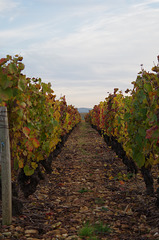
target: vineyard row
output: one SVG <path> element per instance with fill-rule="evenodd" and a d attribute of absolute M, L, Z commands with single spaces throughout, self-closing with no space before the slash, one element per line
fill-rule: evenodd
<path fill-rule="evenodd" d="M 23 58 L 17 55 L 14 57 L 8 56 L 5 58 L 0 59 L 0 106 L 6 106 L 8 113 L 11 157 L 12 169 L 12 178 L 15 182 L 17 179 L 26 197 L 34 191 L 35 191 L 37 183 L 37 176 L 42 178 L 42 172 L 51 172 L 51 163 L 53 156 L 56 156 L 69 133 L 81 120 L 80 115 L 75 107 L 71 105 L 67 105 L 65 97 L 62 97 L 58 100 L 56 100 L 56 96 L 51 88 L 51 83 L 46 84 L 39 78 L 27 78 L 22 72 L 24 68 L 24 64 L 22 62 Z"/>
<path fill-rule="evenodd" d="M 86 115 L 85 119 L 102 134 L 108 145 L 111 145 L 119 157 L 123 159 L 123 161 L 127 166 L 128 170 L 136 174 L 139 168 L 142 173 L 146 185 L 147 191 L 150 195 L 154 192 L 153 181 L 151 170 L 153 165 L 158 165 L 159 161 L 159 65 L 152 67 L 152 73 L 145 71 L 143 68 L 138 75 L 136 81 L 132 82 L 133 86 L 133 90 L 127 89 L 124 94 L 116 88 L 113 93 L 108 96 L 105 100 L 94 106 L 94 108 Z"/>

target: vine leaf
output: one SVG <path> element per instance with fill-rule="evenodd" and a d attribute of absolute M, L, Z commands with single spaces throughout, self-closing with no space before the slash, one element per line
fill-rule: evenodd
<path fill-rule="evenodd" d="M 146 131 L 146 139 L 154 138 L 154 136 L 153 135 L 156 130 L 158 130 L 158 126 L 157 125 L 152 127 Z"/>
<path fill-rule="evenodd" d="M 33 150 L 33 144 L 29 141 L 26 142 L 26 147 L 28 151 L 32 152 Z"/>
<path fill-rule="evenodd" d="M 24 168 L 24 172 L 26 176 L 30 176 L 34 174 L 34 169 L 30 169 L 28 165 L 25 165 Z"/>
<path fill-rule="evenodd" d="M 23 130 L 23 132 L 28 139 L 29 137 L 30 131 L 31 131 L 28 127 L 24 127 Z"/>
<path fill-rule="evenodd" d="M 41 145 L 40 144 L 39 141 L 35 138 L 33 138 L 31 139 L 34 147 L 37 148 Z"/>
<path fill-rule="evenodd" d="M 1 58 L 0 61 L 0 66 L 1 66 L 7 62 L 8 61 L 7 58 Z"/>
<path fill-rule="evenodd" d="M 6 101 L 13 97 L 13 90 L 10 88 L 8 88 L 4 89 L 0 88 L 0 96 L 1 100 Z"/>

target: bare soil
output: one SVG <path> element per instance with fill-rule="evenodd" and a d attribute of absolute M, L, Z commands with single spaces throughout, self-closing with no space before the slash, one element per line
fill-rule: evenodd
<path fill-rule="evenodd" d="M 20 199 L 24 202 L 23 215 L 17 217 L 13 217 L 12 226 L 2 226 L 0 223 L 0 239 L 22 239 L 34 240 L 39 239 L 56 240 L 60 239 L 73 240 L 85 239 L 118 240 L 148 240 L 159 239 L 159 210 L 155 205 L 156 197 L 146 195 L 145 185 L 139 172 L 135 177 L 127 173 L 125 165 L 107 145 L 97 131 L 93 129 L 86 123 L 83 120 L 73 131 L 66 142 L 61 152 L 58 156 L 52 163 L 53 172 L 40 182 L 35 193 L 26 199 L 21 195 Z M 88 221 L 90 226 L 100 222 L 103 226 L 107 226 L 110 231 L 100 231 L 89 236 L 80 237 L 79 233 L 82 228 Z M 157 185 L 157 179 L 155 178 L 154 186 L 156 191 Z M 156 168 L 153 171 L 154 178 L 156 175 Z"/>

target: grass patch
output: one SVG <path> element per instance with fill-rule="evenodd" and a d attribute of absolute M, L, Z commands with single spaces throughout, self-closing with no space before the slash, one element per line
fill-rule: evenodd
<path fill-rule="evenodd" d="M 101 222 L 97 223 L 94 225 L 95 234 L 100 235 L 104 235 L 106 233 L 110 232 L 110 227 L 107 225 L 105 225 Z"/>
<path fill-rule="evenodd" d="M 87 130 L 87 133 L 94 133 L 96 131 L 94 129 L 91 129 Z"/>
<path fill-rule="evenodd" d="M 81 139 L 78 140 L 79 149 L 83 155 L 89 155 L 90 153 L 82 147 L 86 146 L 85 145 L 85 140 Z"/>
<path fill-rule="evenodd" d="M 78 144 L 81 146 L 85 145 L 85 140 L 83 138 L 79 138 L 78 140 Z"/>
<path fill-rule="evenodd" d="M 90 153 L 85 150 L 81 148 L 80 149 L 81 153 L 84 155 L 89 155 Z"/>
<path fill-rule="evenodd" d="M 95 201 L 95 203 L 99 205 L 103 205 L 105 202 L 106 201 L 102 198 L 96 198 Z"/>
<path fill-rule="evenodd" d="M 109 211 L 109 209 L 108 208 L 103 206 L 101 209 L 103 211 Z"/>
<path fill-rule="evenodd" d="M 85 122 L 81 122 L 80 125 L 80 129 L 82 130 L 86 130 L 88 128 L 89 124 Z"/>
<path fill-rule="evenodd" d="M 86 160 L 80 160 L 81 164 L 82 163 L 86 162 Z"/>
<path fill-rule="evenodd" d="M 89 221 L 79 230 L 79 234 L 78 232 L 79 237 L 83 238 L 87 237 L 88 240 L 98 240 L 101 238 L 98 238 L 106 235 L 109 233 L 110 233 L 111 229 L 110 228 L 107 224 L 103 224 L 102 222 L 98 222 L 94 224 L 90 224 Z"/>
<path fill-rule="evenodd" d="M 134 177 L 133 173 L 122 174 L 120 171 L 117 175 L 117 176 L 114 177 L 114 180 L 122 180 L 127 181 Z"/>
<path fill-rule="evenodd" d="M 89 192 L 89 190 L 84 188 L 81 189 L 77 192 L 82 193 Z"/>
<path fill-rule="evenodd" d="M 79 231 L 79 236 L 82 237 L 90 237 L 94 235 L 94 227 L 92 226 L 87 222 Z"/>

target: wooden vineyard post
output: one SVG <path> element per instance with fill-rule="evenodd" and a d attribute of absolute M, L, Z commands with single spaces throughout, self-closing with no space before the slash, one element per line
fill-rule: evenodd
<path fill-rule="evenodd" d="M 7 108 L 5 107 L 0 107 L 0 155 L 1 173 L 2 193 L 2 224 L 5 225 L 10 225 L 12 221 L 12 197 L 11 178 L 11 169 L 10 150 L 9 131 L 8 123 Z"/>

